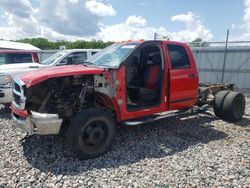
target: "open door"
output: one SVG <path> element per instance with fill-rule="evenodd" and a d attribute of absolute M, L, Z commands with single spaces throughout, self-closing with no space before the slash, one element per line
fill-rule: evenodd
<path fill-rule="evenodd" d="M 130 56 L 126 59 L 122 69 L 120 71 L 124 71 L 125 79 L 124 86 L 125 94 L 124 99 L 125 103 L 121 112 L 121 119 L 125 120 L 153 114 L 161 112 L 166 110 L 166 90 L 167 84 L 165 83 L 167 76 L 165 70 L 165 61 L 162 48 L 162 43 L 159 41 L 150 41 L 144 43 L 134 50 Z"/>

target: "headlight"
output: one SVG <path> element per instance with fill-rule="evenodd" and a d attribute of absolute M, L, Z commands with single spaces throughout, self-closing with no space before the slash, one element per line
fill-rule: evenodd
<path fill-rule="evenodd" d="M 0 85 L 6 86 L 8 86 L 6 85 L 11 86 L 12 81 L 12 77 L 9 75 L 0 75 Z"/>

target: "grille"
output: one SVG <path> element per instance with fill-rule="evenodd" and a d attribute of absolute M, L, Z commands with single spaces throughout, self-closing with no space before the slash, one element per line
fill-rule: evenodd
<path fill-rule="evenodd" d="M 14 88 L 17 92 L 21 92 L 21 90 L 20 86 L 16 83 L 14 84 Z"/>
<path fill-rule="evenodd" d="M 17 105 L 20 105 L 21 97 L 15 93 L 13 93 L 13 97 L 14 101 Z"/>
<path fill-rule="evenodd" d="M 18 78 L 17 77 L 14 81 L 16 82 L 13 85 L 13 103 L 18 109 L 23 110 L 25 109 L 25 106 L 26 98 L 24 94 L 23 86 L 26 85 Z"/>

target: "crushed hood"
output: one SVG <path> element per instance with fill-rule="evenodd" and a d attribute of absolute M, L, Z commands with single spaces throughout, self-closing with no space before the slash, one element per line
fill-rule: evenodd
<path fill-rule="evenodd" d="M 104 68 L 88 67 L 81 65 L 65 65 L 67 66 L 62 66 L 47 68 L 43 68 L 39 70 L 30 72 L 22 75 L 20 75 L 20 79 L 25 83 L 27 88 L 28 88 L 34 85 L 49 79 L 52 78 L 68 76 L 79 75 L 83 75 L 100 74 L 104 72 Z"/>

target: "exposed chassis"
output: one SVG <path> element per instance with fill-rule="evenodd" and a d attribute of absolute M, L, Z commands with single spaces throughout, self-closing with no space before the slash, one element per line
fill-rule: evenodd
<path fill-rule="evenodd" d="M 223 91 L 233 91 L 234 89 L 234 84 L 226 84 L 208 83 L 200 83 L 199 85 L 198 94 L 197 105 L 200 106 L 207 104 L 213 106 L 214 101 L 214 97 L 218 92 Z"/>

